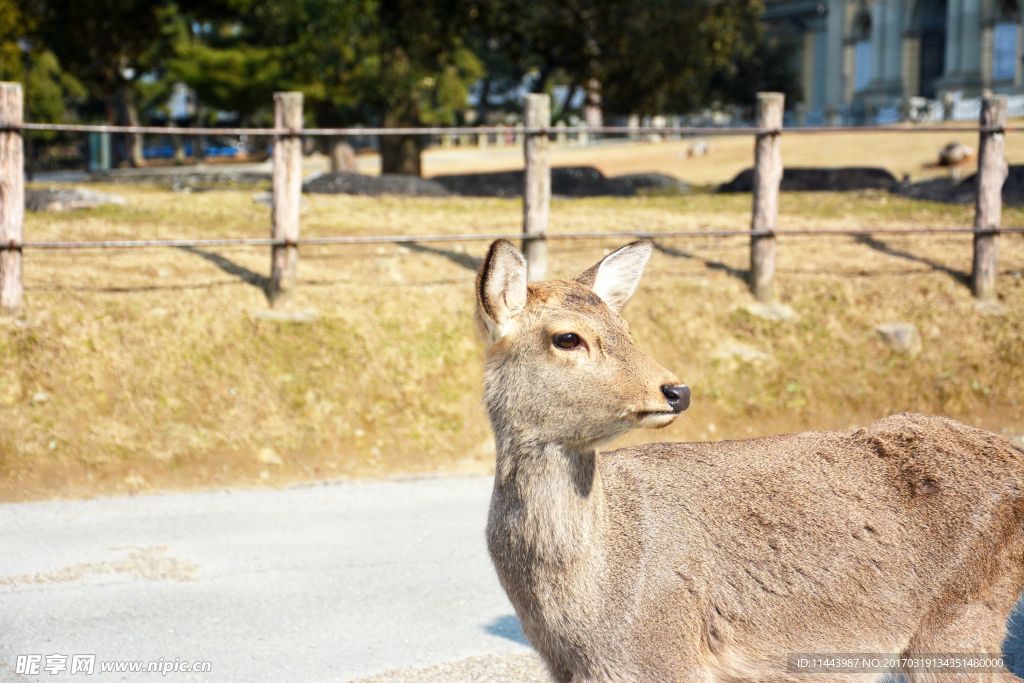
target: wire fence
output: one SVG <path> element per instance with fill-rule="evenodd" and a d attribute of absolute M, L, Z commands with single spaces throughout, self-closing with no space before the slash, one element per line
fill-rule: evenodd
<path fill-rule="evenodd" d="M 670 135 L 686 137 L 761 135 L 782 132 L 781 128 L 762 128 L 747 126 L 728 127 L 716 126 L 695 127 L 681 126 L 511 126 L 373 128 L 361 127 L 333 128 L 294 128 L 210 127 L 131 126 L 81 124 L 23 123 L 19 125 L 8 124 L 0 125 L 0 131 L 9 132 L 59 131 L 63 132 L 202 136 L 237 135 L 271 137 L 276 136 L 345 137 L 401 135 L 448 135 L 520 133 L 528 135 L 578 134 L 600 134 L 630 136 L 641 135 Z M 985 126 L 904 124 L 899 125 L 851 126 L 812 126 L 785 128 L 785 134 L 856 133 L 888 132 L 892 133 L 975 132 L 995 133 L 1024 131 L 1024 126 Z"/>
<path fill-rule="evenodd" d="M 1024 233 L 1024 227 L 986 228 L 948 228 L 806 229 L 748 230 L 632 231 L 549 233 L 542 235 L 526 235 L 519 233 L 486 233 L 480 234 L 349 236 L 300 238 L 294 240 L 269 238 L 254 238 L 130 240 L 64 241 L 25 242 L 20 244 L 0 244 L 0 250 L 35 249 L 79 249 L 177 247 L 335 245 L 393 243 L 491 241 L 502 239 L 509 240 L 556 240 L 622 238 L 666 238 L 808 236 L 858 236 L 928 234 L 964 234 L 987 235 L 1007 233 Z"/>
<path fill-rule="evenodd" d="M 272 128 L 204 128 L 27 123 L 22 121 L 22 93 L 18 84 L 0 84 L 0 311 L 17 311 L 22 305 L 22 251 L 26 249 L 79 249 L 244 246 L 271 246 L 272 262 L 270 297 L 272 305 L 294 288 L 298 246 L 307 245 L 523 240 L 531 281 L 544 278 L 547 240 L 618 238 L 671 238 L 746 237 L 751 240 L 750 286 L 758 300 L 771 301 L 776 236 L 849 236 L 931 234 L 973 234 L 976 247 L 971 287 L 978 298 L 991 299 L 995 292 L 995 243 L 1000 233 L 1024 233 L 1024 227 L 1000 228 L 1001 188 L 1007 172 L 1002 143 L 1006 132 L 1024 131 L 1024 126 L 1006 126 L 1006 97 L 984 98 L 978 125 L 905 125 L 782 128 L 782 96 L 775 93 L 759 93 L 757 126 L 748 127 L 624 126 L 551 126 L 550 99 L 545 95 L 528 95 L 522 126 L 379 128 L 302 128 L 302 94 L 281 92 L 275 95 L 275 122 Z M 272 227 L 269 238 L 63 241 L 27 241 L 23 240 L 24 180 L 23 135 L 41 131 L 186 136 L 240 135 L 273 138 Z M 483 135 L 513 133 L 523 136 L 525 161 L 523 233 L 299 237 L 299 210 L 302 175 L 301 138 L 414 135 Z M 576 133 L 638 137 L 648 135 L 691 137 L 744 135 L 755 137 L 753 209 L 750 230 L 673 230 L 605 232 L 549 232 L 547 224 L 551 192 L 550 136 Z M 979 135 L 978 202 L 974 227 L 930 228 L 778 229 L 776 223 L 782 170 L 778 139 L 784 134 L 973 132 Z"/>

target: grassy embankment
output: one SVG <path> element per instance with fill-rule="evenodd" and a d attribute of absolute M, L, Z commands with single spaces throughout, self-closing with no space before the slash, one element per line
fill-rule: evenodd
<path fill-rule="evenodd" d="M 486 472 L 493 465 L 493 446 L 481 404 L 482 346 L 474 325 L 474 267 L 486 244 L 302 248 L 297 306 L 319 311 L 317 323 L 297 324 L 253 320 L 251 313 L 267 308 L 261 285 L 270 262 L 266 248 L 25 252 L 26 320 L 0 324 L 0 501 L 233 485 L 272 485 L 337 477 L 444 471 Z M 739 438 L 791 430 L 849 427 L 904 409 L 945 414 L 1004 433 L 1024 434 L 1024 236 L 1008 235 L 1001 240 L 999 288 L 1004 317 L 979 313 L 962 281 L 972 260 L 970 235 L 931 235 L 872 239 L 780 237 L 777 280 L 779 298 L 800 313 L 796 320 L 776 324 L 754 317 L 743 308 L 752 300 L 742 280 L 749 249 L 744 238 L 662 239 L 627 313 L 636 342 L 693 388 L 693 406 L 669 430 L 632 435 L 624 442 Z M 266 235 L 270 210 L 254 203 L 250 191 L 218 191 L 192 195 L 122 187 L 113 190 L 129 198 L 129 206 L 55 214 L 28 214 L 26 239 L 257 236 Z M 372 198 L 312 196 L 303 212 L 304 235 L 464 233 L 518 230 L 521 210 L 518 200 Z M 747 228 L 750 197 L 698 194 L 671 198 L 556 200 L 552 207 L 552 231 Z M 877 193 L 783 195 L 780 226 L 824 229 L 845 226 L 970 225 L 974 209 L 908 201 Z M 586 267 L 621 239 L 551 243 L 550 274 L 563 277 Z M 898 320 L 915 323 L 922 331 L 923 351 L 913 359 L 893 353 L 876 338 L 875 325 Z M 1007 209 L 1004 225 L 1024 225 L 1024 211 Z"/>

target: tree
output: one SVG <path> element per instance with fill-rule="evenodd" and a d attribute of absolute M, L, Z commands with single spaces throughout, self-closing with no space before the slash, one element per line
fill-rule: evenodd
<path fill-rule="evenodd" d="M 20 82 L 23 86 L 24 117 L 27 121 L 52 123 L 64 121 L 70 107 L 81 103 L 87 94 L 85 88 L 74 76 L 62 69 L 55 54 L 38 40 L 33 23 L 27 19 L 16 0 L 0 0 L 0 81 Z M 27 169 L 31 175 L 37 154 L 36 141 L 52 141 L 65 135 L 50 131 L 26 135 L 25 148 Z"/>
<path fill-rule="evenodd" d="M 220 8 L 219 3 L 196 0 L 160 1 L 146 0 L 22 0 L 24 16 L 34 28 L 34 33 L 44 47 L 53 53 L 63 68 L 75 76 L 92 96 L 103 103 L 108 124 L 139 125 L 135 79 L 166 57 L 165 38 L 168 17 L 195 7 Z M 125 154 L 129 161 L 138 164 L 142 146 L 137 140 L 126 145 Z"/>
<path fill-rule="evenodd" d="M 32 29 L 14 0 L 0 0 L 0 80 L 20 82 L 24 85 L 25 108 L 31 120 L 38 122 L 58 122 L 62 120 L 70 104 L 77 102 L 86 96 L 85 88 L 74 76 L 62 69 L 55 54 L 36 39 Z"/>
<path fill-rule="evenodd" d="M 359 35 L 336 33 L 333 41 L 323 41 L 346 59 L 338 61 L 346 71 L 320 72 L 318 79 L 323 86 L 321 101 L 324 109 L 334 106 L 348 118 L 355 118 L 368 123 L 378 122 L 385 127 L 410 127 L 454 124 L 466 104 L 469 86 L 483 74 L 480 62 L 467 46 L 464 38 L 471 16 L 464 3 L 441 0 L 366 0 L 354 23 L 350 17 L 347 26 L 357 29 Z M 420 174 L 420 156 L 424 140 L 419 136 L 382 136 L 380 143 L 383 172 Z M 347 39 L 346 47 L 337 41 Z"/>
<path fill-rule="evenodd" d="M 760 0 L 732 0 L 714 3 L 665 0 L 618 0 L 611 12 L 602 15 L 605 40 L 597 78 L 602 81 L 604 105 L 612 112 L 653 114 L 668 111 L 684 112 L 718 103 L 753 103 L 756 88 L 747 90 L 756 80 L 759 70 L 750 71 L 764 47 L 759 22 L 764 7 Z"/>
<path fill-rule="evenodd" d="M 543 92 L 557 76 L 569 85 L 566 102 L 578 85 L 587 89 L 594 100 L 599 96 L 604 108 L 614 114 L 682 112 L 719 102 L 753 99 L 753 93 L 743 90 L 761 75 L 770 55 L 758 25 L 763 8 L 762 0 L 722 0 L 714 3 L 701 0 L 480 0 L 482 33 L 490 37 L 490 49 L 504 53 L 517 74 L 531 70 L 537 75 L 531 85 L 533 92 Z M 564 115 L 566 103 L 556 103 L 555 112 Z"/>
<path fill-rule="evenodd" d="M 401 127 L 455 123 L 466 102 L 469 85 L 482 75 L 479 61 L 462 40 L 470 18 L 461 4 L 437 0 L 356 0 L 344 3 L 333 0 L 233 0 L 232 15 L 219 22 L 186 22 L 190 32 L 187 40 L 178 40 L 177 56 L 170 62 L 169 73 L 195 89 L 200 99 L 218 108 L 250 114 L 269 101 L 273 90 L 293 89 L 305 92 L 306 106 L 317 126 L 332 127 L 362 123 Z M 385 172 L 419 174 L 422 139 L 417 136 L 381 136 L 382 165 Z"/>

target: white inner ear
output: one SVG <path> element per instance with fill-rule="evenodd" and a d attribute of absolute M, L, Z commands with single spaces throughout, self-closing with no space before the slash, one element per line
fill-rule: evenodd
<path fill-rule="evenodd" d="M 650 243 L 641 243 L 634 245 L 628 245 L 608 256 L 600 263 L 593 287 L 596 294 L 615 312 L 620 312 L 632 296 L 642 276 L 645 266 L 651 255 Z"/>
<path fill-rule="evenodd" d="M 524 308 L 526 301 L 526 261 L 513 247 L 495 254 L 493 268 L 489 278 L 484 287 L 484 291 L 496 316 L 493 320 L 483 316 L 492 343 L 502 338 L 509 332 L 513 320 Z"/>

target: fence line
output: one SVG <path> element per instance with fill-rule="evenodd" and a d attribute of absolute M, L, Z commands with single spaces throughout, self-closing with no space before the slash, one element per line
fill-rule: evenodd
<path fill-rule="evenodd" d="M 616 238 L 670 238 L 725 237 L 816 236 L 857 236 L 927 234 L 963 234 L 986 235 L 1006 233 L 1024 233 L 1024 227 L 992 228 L 926 228 L 832 229 L 819 230 L 803 229 L 752 230 L 630 231 L 550 233 L 540 234 L 501 233 L 481 234 L 351 236 L 300 238 L 290 240 L 282 238 L 226 238 L 222 239 L 67 241 L 25 242 L 18 244 L 0 244 L 0 251 L 27 249 L 81 249 L 179 247 L 338 245 L 357 244 L 440 242 L 490 241 L 497 239 L 535 241 Z"/>
<path fill-rule="evenodd" d="M 778 193 L 783 173 L 781 154 L 781 129 L 783 121 L 784 97 L 781 93 L 758 93 L 757 112 L 758 127 L 769 132 L 758 134 L 755 139 L 755 158 L 752 193 L 753 197 L 749 284 L 753 294 L 759 301 L 770 302 L 774 299 L 773 284 L 775 265 L 776 241 L 773 231 L 776 227 L 779 205 Z"/>
<path fill-rule="evenodd" d="M 0 123 L 0 132 L 38 132 L 42 131 L 199 136 L 240 135 L 269 137 L 295 135 L 306 137 L 348 137 L 394 135 L 448 135 L 521 133 L 529 135 L 576 134 L 606 134 L 639 135 L 655 134 L 689 136 L 722 136 L 755 135 L 779 132 L 781 128 L 768 129 L 748 126 L 729 127 L 645 126 L 512 126 L 381 128 L 304 128 L 198 127 L 122 126 L 98 124 L 60 124 L 38 123 L 6 124 Z M 785 134 L 809 134 L 846 132 L 863 133 L 882 132 L 905 133 L 951 132 L 962 133 L 985 132 L 1024 132 L 1024 126 L 969 126 L 904 124 L 898 125 L 855 126 L 810 126 L 785 128 Z"/>
<path fill-rule="evenodd" d="M 524 143 L 525 168 L 524 172 L 523 237 L 543 236 L 547 229 L 551 194 L 550 139 L 545 133 L 527 137 Z M 523 249 L 527 264 L 527 282 L 544 280 L 547 260 L 547 246 L 543 239 L 524 240 Z M 550 125 L 551 118 L 550 97 L 545 95 L 529 94 L 524 104 L 524 122 L 526 126 L 544 128 Z"/>
<path fill-rule="evenodd" d="M 1024 228 L 1001 228 L 1001 190 L 1007 171 L 1003 148 L 1004 133 L 1024 130 L 1024 126 L 1006 127 L 1006 96 L 985 97 L 982 102 L 978 126 L 901 126 L 782 128 L 783 95 L 776 93 L 758 93 L 758 126 L 743 128 L 626 126 L 580 127 L 550 126 L 550 96 L 528 96 L 524 126 L 402 128 L 396 129 L 366 128 L 303 129 L 301 93 L 275 93 L 275 128 L 180 128 L 23 123 L 21 84 L 0 83 L 0 314 L 18 314 L 23 302 L 22 253 L 24 248 L 61 249 L 212 246 L 271 246 L 271 306 L 287 302 L 294 288 L 298 245 L 439 242 L 522 238 L 531 281 L 545 278 L 546 240 L 624 237 L 749 237 L 751 241 L 750 289 L 760 301 L 771 302 L 775 267 L 775 238 L 779 235 L 873 235 L 965 233 L 974 234 L 974 263 L 971 278 L 973 294 L 984 301 L 994 299 L 998 236 L 1001 232 L 1024 233 Z M 24 242 L 24 181 L 23 134 L 45 130 L 83 132 L 189 135 L 249 135 L 274 137 L 273 199 L 271 237 L 197 240 L 136 240 Z M 303 238 L 299 236 L 299 206 L 301 199 L 301 136 L 334 136 L 468 134 L 510 133 L 525 134 L 524 213 L 522 234 L 362 236 Z M 547 233 L 550 198 L 550 133 L 594 133 L 708 135 L 755 135 L 754 200 L 750 230 L 581 232 Z M 974 228 L 942 228 L 799 230 L 777 229 L 778 195 L 783 173 L 780 145 L 782 133 L 857 132 L 942 132 L 979 133 L 979 179 Z"/>
<path fill-rule="evenodd" d="M 275 161 L 272 171 L 272 237 L 276 240 L 285 240 L 285 244 L 271 246 L 271 274 L 268 290 L 271 306 L 286 304 L 294 292 L 297 282 L 297 268 L 298 252 L 294 242 L 299 236 L 302 172 L 302 157 L 301 140 L 293 135 L 275 138 L 273 152 Z M 296 131 L 302 128 L 303 94 L 296 92 L 274 94 L 275 127 Z"/>
<path fill-rule="evenodd" d="M 0 132 L 0 243 L 17 245 L 23 241 L 23 230 L 25 205 L 24 198 L 24 162 L 22 138 L 20 132 Z M 22 270 L 23 266 L 21 249 L 0 251 L 0 315 L 20 312 L 23 302 Z M 23 103 L 21 85 L 0 82 L 0 124 L 19 126 L 23 119 Z"/>
<path fill-rule="evenodd" d="M 1008 173 L 1008 167 L 1004 153 L 1004 135 L 999 133 L 981 135 L 978 153 L 978 173 L 975 228 L 996 228 L 1000 227 L 1002 206 L 1001 191 Z M 974 235 L 974 254 L 970 284 L 975 298 L 985 300 L 994 299 L 996 294 L 996 268 L 998 237 L 996 233 L 979 233 Z M 1005 123 L 1007 112 L 1007 98 L 982 98 L 979 117 L 982 126 L 998 126 Z"/>

